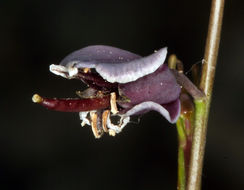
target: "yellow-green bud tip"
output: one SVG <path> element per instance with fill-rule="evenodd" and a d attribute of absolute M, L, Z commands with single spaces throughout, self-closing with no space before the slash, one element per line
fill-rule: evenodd
<path fill-rule="evenodd" d="M 32 98 L 32 101 L 35 103 L 41 103 L 43 101 L 42 97 L 37 94 L 34 94 Z"/>

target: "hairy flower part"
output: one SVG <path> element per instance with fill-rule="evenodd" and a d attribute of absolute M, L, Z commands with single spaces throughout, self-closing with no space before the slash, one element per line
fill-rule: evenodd
<path fill-rule="evenodd" d="M 162 115 L 171 123 L 175 123 L 179 116 L 180 112 L 180 104 L 179 97 L 181 89 L 172 73 L 164 63 L 166 58 L 167 48 L 163 48 L 146 57 L 142 57 L 133 53 L 114 47 L 99 45 L 94 45 L 78 50 L 72 53 L 63 59 L 59 65 L 50 65 L 50 72 L 68 79 L 78 79 L 87 84 L 88 88 L 82 92 L 78 91 L 77 94 L 80 98 L 76 99 L 56 99 L 44 98 L 37 95 L 33 95 L 33 101 L 49 109 L 60 111 L 67 111 L 80 112 L 81 125 L 91 125 L 93 133 L 96 138 L 100 138 L 103 133 L 108 133 L 113 136 L 117 133 L 121 132 L 122 130 L 130 120 L 130 116 L 142 114 L 152 110 L 159 112 Z M 116 124 L 112 121 L 114 116 L 118 116 L 119 120 Z"/>

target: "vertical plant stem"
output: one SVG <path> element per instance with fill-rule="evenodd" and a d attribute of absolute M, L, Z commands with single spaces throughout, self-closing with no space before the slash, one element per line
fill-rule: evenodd
<path fill-rule="evenodd" d="M 213 86 L 216 66 L 219 46 L 222 21 L 224 6 L 224 0 L 212 0 L 211 10 L 207 38 L 205 50 L 204 61 L 202 72 L 202 75 L 200 83 L 200 89 L 205 93 L 206 97 L 205 99 L 196 99 L 195 102 L 196 109 L 195 114 L 195 129 L 194 129 L 192 146 L 190 162 L 189 167 L 189 173 L 187 183 L 187 190 L 199 190 L 201 186 L 201 178 L 203 161 L 205 145 L 207 126 L 210 105 Z"/>
<path fill-rule="evenodd" d="M 187 186 L 187 190 L 199 190 L 201 185 L 201 177 L 204 152 L 205 144 L 206 127 L 204 127 L 206 122 L 206 103 L 205 99 L 199 99 L 201 100 L 196 100 L 194 101 L 195 105 L 195 119 L 194 126 L 195 126 L 193 135 L 192 144 L 191 154 L 190 159 L 188 175 Z"/>
<path fill-rule="evenodd" d="M 183 147 L 179 146 L 178 149 L 178 185 L 177 190 L 185 190 L 186 186 L 186 180 L 185 165 L 184 152 Z"/>
<path fill-rule="evenodd" d="M 186 146 L 187 142 L 187 138 L 184 129 L 183 119 L 180 117 L 177 122 L 176 124 L 177 128 L 178 136 L 178 180 L 177 189 L 180 190 L 185 190 L 186 184 L 186 174 L 185 161 L 185 157 L 184 150 Z"/>

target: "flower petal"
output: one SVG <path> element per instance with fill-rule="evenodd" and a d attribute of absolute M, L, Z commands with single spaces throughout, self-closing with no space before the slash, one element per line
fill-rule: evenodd
<path fill-rule="evenodd" d="M 110 64 L 106 63 L 102 64 L 98 64 L 95 68 L 96 70 L 103 78 L 112 83 L 116 82 L 121 83 L 126 83 L 134 81 L 144 76 L 154 72 L 156 70 L 164 63 L 166 56 L 167 52 L 167 48 L 164 48 L 155 53 L 145 57 L 128 62 L 121 64 Z"/>
<path fill-rule="evenodd" d="M 73 52 L 74 53 L 71 53 L 62 60 L 60 64 L 61 65 L 68 67 L 78 63 L 77 68 L 82 68 L 86 67 L 90 68 L 97 64 L 102 63 L 112 63 L 112 64 L 116 63 L 120 63 L 129 62 L 135 59 L 142 57 L 138 55 L 125 50 L 109 46 L 99 45 L 92 45 L 94 46 L 89 46 Z"/>
<path fill-rule="evenodd" d="M 61 61 L 60 65 L 70 69 L 75 68 L 95 68 L 98 73 L 106 80 L 112 83 L 116 82 L 121 83 L 126 83 L 134 81 L 139 78 L 154 72 L 156 70 L 164 63 L 166 56 L 167 52 L 167 48 L 160 49 L 160 50 L 146 57 L 141 58 L 140 56 L 130 52 L 121 49 L 108 46 L 104 46 L 100 45 L 101 46 L 89 46 L 80 50 L 74 52 L 69 55 Z M 73 72 L 67 72 L 72 74 Z"/>
<path fill-rule="evenodd" d="M 179 98 L 180 93 L 181 89 L 179 85 L 178 85 L 174 76 L 171 71 L 170 71 L 166 65 L 163 65 L 156 71 L 135 81 L 129 83 L 123 84 L 119 84 L 119 91 L 121 96 L 123 96 L 127 97 L 130 101 L 131 102 L 123 102 L 119 103 L 122 107 L 127 108 L 146 101 L 151 101 L 160 104 L 160 105 L 169 103 L 170 102 L 174 101 Z"/>
<path fill-rule="evenodd" d="M 168 104 L 161 105 L 151 101 L 144 102 L 137 105 L 132 108 L 125 113 L 126 116 L 137 115 L 153 110 L 158 112 L 163 116 L 171 123 L 175 123 L 177 120 L 180 114 L 180 102 L 178 98 L 177 100 Z"/>

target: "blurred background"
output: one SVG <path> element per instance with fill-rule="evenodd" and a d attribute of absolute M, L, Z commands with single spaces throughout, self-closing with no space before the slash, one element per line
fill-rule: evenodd
<path fill-rule="evenodd" d="M 131 1 L 127 0 L 119 1 L 79 1 L 75 0 L 63 1 L 16 1 L 0 0 L 0 62 L 1 66 L 0 75 L 1 79 L 0 108 L 1 113 L 0 136 L 0 189 L 29 189 L 33 190 L 64 189 L 139 189 L 143 190 L 176 189 L 177 177 L 177 142 L 176 129 L 157 113 L 151 112 L 142 117 L 139 123 L 131 123 L 118 135 L 114 138 L 107 135 L 98 140 L 94 139 L 93 135 L 89 127 L 81 128 L 78 114 L 49 111 L 31 102 L 31 98 L 34 93 L 50 97 L 75 97 L 75 91 L 83 88 L 81 81 L 68 81 L 49 72 L 49 64 L 56 64 L 70 52 L 89 45 L 100 44 L 109 45 L 128 50 L 141 55 L 147 55 L 162 47 L 167 46 L 170 54 L 175 53 L 184 63 L 187 72 L 193 64 L 200 62 L 203 58 L 211 1 L 207 0 L 197 2 L 193 0 L 185 1 L 168 0 L 160 1 Z M 243 47 L 244 21 L 243 0 L 226 1 L 221 43 L 208 131 L 205 159 L 203 174 L 203 189 L 244 189 L 244 153 L 241 149 L 244 145 L 243 107 L 244 87 L 243 82 L 244 58 Z"/>

